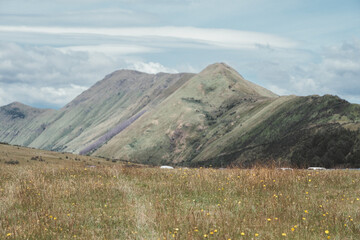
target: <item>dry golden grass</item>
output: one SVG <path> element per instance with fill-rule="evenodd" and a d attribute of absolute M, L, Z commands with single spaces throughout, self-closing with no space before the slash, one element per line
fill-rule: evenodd
<path fill-rule="evenodd" d="M 70 164 L 64 160 L 50 165 L 45 162 L 27 162 L 16 165 L 8 165 L 0 161 L 0 239 L 340 239 L 360 239 L 360 172 L 348 170 L 316 171 L 296 170 L 292 171 L 258 168 L 246 170 L 236 169 L 183 169 L 167 170 L 155 168 L 139 168 L 123 164 L 106 165 L 102 164 L 90 168 L 82 161 L 74 161 Z"/>
<path fill-rule="evenodd" d="M 10 161 L 18 161 L 22 165 L 29 165 L 40 164 L 41 167 L 45 164 L 67 166 L 71 166 L 79 162 L 90 165 L 111 164 L 110 162 L 106 161 L 102 158 L 84 156 L 68 153 L 62 153 L 49 151 L 10 145 L 0 143 L 0 164 Z"/>

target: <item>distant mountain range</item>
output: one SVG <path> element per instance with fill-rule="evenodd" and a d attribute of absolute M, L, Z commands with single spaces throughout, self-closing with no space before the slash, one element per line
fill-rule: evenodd
<path fill-rule="evenodd" d="M 175 74 L 162 73 L 150 74 L 129 70 L 120 70 L 109 75 L 81 94 L 68 104 L 59 110 L 33 108 L 16 102 L 0 108 L 0 141 L 25 146 L 49 150 L 75 152 L 134 162 L 159 165 L 164 164 L 191 166 L 200 166 L 204 165 L 221 166 L 237 165 L 247 167 L 255 164 L 273 162 L 282 165 L 302 167 L 314 166 L 333 167 L 360 167 L 360 104 L 351 104 L 335 96 L 279 96 L 266 89 L 246 80 L 237 72 L 226 64 L 217 63 L 207 67 L 198 74 L 185 73 Z"/>

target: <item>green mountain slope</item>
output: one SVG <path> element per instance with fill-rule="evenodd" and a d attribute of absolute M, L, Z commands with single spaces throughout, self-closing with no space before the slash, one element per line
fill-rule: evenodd
<path fill-rule="evenodd" d="M 271 114 L 261 116 L 262 121 L 257 122 L 256 124 L 249 128 L 246 122 L 238 129 L 234 129 L 233 133 L 228 136 L 221 138 L 216 146 L 211 145 L 207 151 L 205 156 L 201 155 L 192 160 L 192 164 L 203 164 L 224 165 L 233 164 L 247 166 L 251 165 L 257 162 L 262 162 L 270 160 L 275 160 L 279 161 L 300 167 L 307 167 L 314 165 L 328 167 L 338 166 L 359 167 L 360 165 L 359 157 L 360 136 L 359 132 L 360 106 L 351 104 L 337 97 L 328 95 L 321 97 L 317 96 L 301 97 L 289 97 L 286 99 L 281 98 L 269 105 L 277 106 L 271 110 Z M 257 116 L 249 119 L 251 122 L 259 120 Z"/>
<path fill-rule="evenodd" d="M 224 111 L 238 105 L 245 109 L 249 108 L 269 99 L 277 98 L 277 96 L 269 91 L 245 80 L 235 70 L 224 64 L 215 64 L 208 67 L 200 73 L 192 78 L 152 111 L 145 114 L 137 121 L 98 150 L 95 154 L 102 155 L 113 158 L 121 158 L 134 161 L 156 164 L 173 163 L 180 163 L 191 160 L 194 156 L 194 152 L 198 148 L 199 140 L 207 134 L 212 134 L 213 126 L 222 113 Z M 113 146 L 123 146 L 121 148 Z"/>
<path fill-rule="evenodd" d="M 92 142 L 103 135 L 113 127 L 119 123 L 129 118 L 145 108 L 150 108 L 163 100 L 167 94 L 165 90 L 169 90 L 174 85 L 184 82 L 193 75 L 189 74 L 157 74 L 157 75 L 141 73 L 136 71 L 123 70 L 114 73 L 108 76 L 80 95 L 58 112 L 53 118 L 53 122 L 49 128 L 30 144 L 30 146 L 39 148 L 78 152 Z"/>
<path fill-rule="evenodd" d="M 22 131 L 11 139 L 1 136 L 0 140 L 15 144 L 50 150 L 78 152 L 89 144 L 94 141 L 120 122 L 129 118 L 138 112 L 145 108 L 150 108 L 162 101 L 170 94 L 190 78 L 194 74 L 168 74 L 164 73 L 154 74 L 148 74 L 135 71 L 125 70 L 121 70 L 108 75 L 105 79 L 97 83 L 92 87 L 78 96 L 74 100 L 58 111 L 53 111 L 45 116 L 42 115 L 38 117 L 32 116 L 17 123 L 25 129 L 29 128 L 34 132 L 31 122 L 26 120 L 29 119 L 41 123 L 43 131 L 39 132 L 35 136 L 26 134 Z M 12 134 L 15 131 L 9 130 Z"/>
<path fill-rule="evenodd" d="M 116 71 L 84 92 L 59 111 L 34 109 L 17 103 L 0 108 L 0 141 L 38 148 L 87 154 L 148 164 L 165 164 L 194 166 L 207 165 L 220 166 L 237 165 L 246 166 L 273 161 L 283 164 L 301 167 L 307 167 L 313 165 L 329 167 L 338 166 L 355 167 L 360 165 L 360 106 L 330 95 L 301 97 L 295 96 L 278 96 L 270 91 L 246 80 L 237 72 L 226 64 L 218 63 L 209 66 L 198 74 L 149 74 L 127 70 Z"/>
<path fill-rule="evenodd" d="M 333 96 L 315 96 L 303 97 L 291 96 L 279 97 L 272 93 L 243 79 L 236 71 L 223 64 L 216 64 L 210 66 L 190 80 L 176 92 L 151 112 L 147 113 L 127 129 L 119 134 L 93 154 L 107 157 L 153 164 L 175 164 L 193 166 L 205 165 L 226 166 L 232 164 L 248 166 L 258 162 L 263 162 L 276 160 L 286 164 L 305 167 L 315 164 L 328 167 L 337 165 L 354 166 L 358 164 L 355 160 L 358 153 L 359 141 L 357 130 L 359 126 L 360 116 L 360 107 Z M 317 145 L 311 146 L 314 137 L 323 133 L 334 135 L 348 135 L 347 148 L 337 158 L 326 153 L 327 149 L 322 153 L 314 154 L 310 156 L 304 147 L 318 149 Z M 333 149 L 340 149 L 342 145 L 333 139 Z"/>
<path fill-rule="evenodd" d="M 43 120 L 52 115 L 56 111 L 49 109 L 41 109 L 35 108 L 16 102 L 15 102 L 5 106 L 0 107 L 0 141 L 14 144 L 27 146 L 30 142 L 38 136 L 45 130 L 46 126 Z"/>

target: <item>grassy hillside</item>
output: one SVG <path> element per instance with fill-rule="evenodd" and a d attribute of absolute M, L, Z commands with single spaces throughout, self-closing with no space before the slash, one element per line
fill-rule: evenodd
<path fill-rule="evenodd" d="M 14 144 L 23 145 L 27 145 L 44 131 L 46 127 L 46 120 L 49 116 L 53 115 L 55 111 L 50 109 L 43 109 L 33 108 L 17 102 L 15 102 L 5 106 L 0 107 L 0 141 Z"/>
<path fill-rule="evenodd" d="M 169 95 L 190 78 L 194 74 L 169 74 L 165 73 L 153 74 L 148 74 L 135 71 L 125 70 L 120 70 L 109 75 L 84 92 L 60 110 L 29 116 L 24 109 L 30 107 L 23 105 L 24 107 L 20 109 L 12 105 L 0 108 L 0 131 L 8 132 L 9 138 L 4 135 L 0 135 L 0 141 L 27 146 L 50 150 L 78 152 L 95 141 L 121 122 L 128 119 L 143 109 L 150 108 L 162 101 Z M 27 118 L 14 118 L 10 122 L 8 118 L 2 117 L 1 113 L 6 111 L 8 108 L 13 112 L 18 111 L 21 116 L 25 115 Z"/>
<path fill-rule="evenodd" d="M 2 171 L 5 171 L 5 165 L 23 166 L 27 166 L 40 167 L 40 169 L 46 165 L 50 167 L 59 166 L 61 167 L 66 166 L 83 165 L 81 166 L 92 165 L 96 165 L 111 164 L 113 162 L 107 161 L 103 158 L 84 156 L 68 153 L 62 152 L 55 152 L 24 147 L 16 146 L 0 143 L 0 164 Z"/>
<path fill-rule="evenodd" d="M 110 165 L 102 164 L 90 168 L 82 161 L 91 162 L 95 159 L 82 156 L 70 155 L 66 161 L 61 153 L 37 152 L 28 152 L 20 148 L 1 145 L 2 156 L 7 154 L 22 161 L 17 165 L 6 164 L 1 159 L 0 166 L 0 239 L 189 239 L 343 239 L 360 239 L 360 172 L 347 170 L 311 171 L 304 170 L 284 171 L 270 168 L 236 169 L 219 169 L 203 168 L 166 170 L 157 168 L 133 167 L 127 164 L 118 163 Z M 46 161 L 26 161 L 34 155 L 41 155 Z M 79 158 L 81 161 L 69 160 Z"/>
<path fill-rule="evenodd" d="M 339 167 L 360 167 L 360 106 L 330 95 L 301 97 L 295 96 L 278 96 L 270 91 L 246 80 L 236 71 L 226 64 L 218 63 L 209 66 L 198 74 L 181 73 L 177 74 L 149 74 L 128 70 L 117 71 L 111 74 L 77 97 L 63 108 L 57 111 L 35 109 L 18 103 L 11 104 L 0 108 L 0 141 L 49 150 L 66 151 L 154 165 L 168 164 L 186 166 L 237 166 L 248 167 L 261 163 L 276 162 L 280 165 L 288 165 L 306 168 L 310 166 Z"/>
<path fill-rule="evenodd" d="M 247 81 L 233 69 L 224 64 L 215 64 L 208 67 L 200 73 L 192 78 L 164 101 L 155 107 L 152 111 L 145 114 L 138 120 L 128 128 L 116 136 L 93 154 L 113 158 L 117 158 L 145 163 L 158 164 L 170 163 L 175 164 L 179 164 L 190 161 L 195 156 L 194 152 L 202 144 L 198 142 L 206 135 L 210 135 L 215 131 L 228 131 L 222 126 L 217 126 L 217 130 L 213 130 L 218 120 L 226 111 L 226 113 L 235 107 L 238 107 L 245 112 L 279 97 L 269 91 Z M 236 116 L 230 116 L 231 121 L 235 120 Z"/>
<path fill-rule="evenodd" d="M 212 145 L 207 152 L 209 158 L 204 161 L 207 157 L 200 156 L 195 159 L 203 160 L 200 164 L 224 165 L 233 164 L 247 166 L 261 162 L 280 159 L 283 164 L 294 165 L 298 167 L 321 166 L 325 167 L 344 166 L 360 167 L 359 155 L 360 137 L 359 133 L 360 113 L 360 106 L 351 104 L 337 97 L 328 95 L 321 97 L 317 96 L 301 97 L 291 97 L 282 102 L 280 98 L 268 105 L 274 105 L 275 107 L 271 109 L 263 108 L 262 111 L 266 110 L 265 115 L 264 114 L 250 118 L 250 122 L 254 125 L 250 128 L 245 121 L 243 125 L 233 130 L 234 133 L 225 138 L 226 144 L 223 143 L 224 139 L 220 139 L 221 143 L 216 146 Z M 192 164 L 196 164 L 194 160 Z"/>
<path fill-rule="evenodd" d="M 288 96 L 279 97 L 257 86 L 250 84 L 245 80 L 234 70 L 224 64 L 216 64 L 210 66 L 200 73 L 192 78 L 172 95 L 125 130 L 116 136 L 94 153 L 96 155 L 150 164 L 170 164 L 190 166 L 202 166 L 206 165 L 221 166 L 235 165 L 246 167 L 256 164 L 276 161 L 280 164 L 306 168 L 310 166 L 337 167 L 360 167 L 360 136 L 359 132 L 360 122 L 360 106 L 349 103 L 335 96 L 310 96 L 306 97 Z"/>
<path fill-rule="evenodd" d="M 134 115 L 143 109 L 151 107 L 151 105 L 163 100 L 163 92 L 171 86 L 178 82 L 185 82 L 192 74 L 148 74 L 135 71 L 122 70 L 111 74 L 88 90 L 83 93 L 59 111 L 50 127 L 31 143 L 30 146 L 40 148 L 64 151 L 71 151 L 78 152 L 99 138 L 118 124 Z"/>

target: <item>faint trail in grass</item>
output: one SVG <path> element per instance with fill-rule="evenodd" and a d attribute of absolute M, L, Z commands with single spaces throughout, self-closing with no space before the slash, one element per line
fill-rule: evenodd
<path fill-rule="evenodd" d="M 161 235 L 155 229 L 156 222 L 154 221 L 155 217 L 155 212 L 151 201 L 149 201 L 144 193 L 144 189 L 140 187 L 140 185 L 136 183 L 136 179 L 132 178 L 125 174 L 125 175 L 114 168 L 113 173 L 119 181 L 117 187 L 126 194 L 126 200 L 132 208 L 134 212 L 133 218 L 133 222 L 135 223 L 134 229 L 131 233 L 135 239 L 156 239 Z M 127 171 L 125 168 L 125 172 Z"/>

